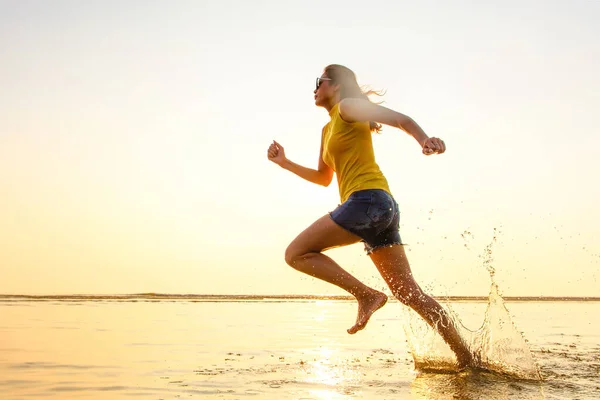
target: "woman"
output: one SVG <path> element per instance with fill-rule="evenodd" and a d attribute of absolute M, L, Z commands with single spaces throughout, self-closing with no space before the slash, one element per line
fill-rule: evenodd
<path fill-rule="evenodd" d="M 414 279 L 399 234 L 399 216 L 398 205 L 392 196 L 386 180 L 375 161 L 371 132 L 381 130 L 381 123 L 399 128 L 414 137 L 421 146 L 423 154 L 427 155 L 444 153 L 446 148 L 442 140 L 427 136 L 417 123 L 407 116 L 370 102 L 366 94 L 362 92 L 352 71 L 342 65 L 329 65 L 318 79 L 314 92 L 315 104 L 326 109 L 332 119 L 322 129 L 321 147 L 317 170 L 306 168 L 287 159 L 283 147 L 275 141 L 268 148 L 268 159 L 282 167 L 311 182 L 325 186 L 331 183 L 334 171 L 337 175 L 341 204 L 334 211 L 320 218 L 295 238 L 285 252 L 285 261 L 295 269 L 338 286 L 353 295 L 358 300 L 358 314 L 355 325 L 348 329 L 348 333 L 353 334 L 364 328 L 372 314 L 387 303 L 387 295 L 367 286 L 343 269 L 334 261 L 322 252 L 328 249 L 348 245 L 362 241 L 368 254 L 396 298 L 412 308 L 437 330 L 455 353 L 460 367 L 464 367 L 472 363 L 472 356 L 445 311 L 436 300 L 424 293 Z"/>

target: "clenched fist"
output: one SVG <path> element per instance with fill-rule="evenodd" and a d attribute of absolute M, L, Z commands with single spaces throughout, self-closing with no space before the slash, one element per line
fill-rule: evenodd
<path fill-rule="evenodd" d="M 445 152 L 446 148 L 444 141 L 438 138 L 432 137 L 427 139 L 423 145 L 423 151 L 422 149 L 423 154 L 427 155 L 436 154 L 441 154 Z"/>
<path fill-rule="evenodd" d="M 280 144 L 275 141 L 273 141 L 273 143 L 269 146 L 267 154 L 269 160 L 279 165 L 281 165 L 285 160 L 286 159 L 284 149 Z"/>

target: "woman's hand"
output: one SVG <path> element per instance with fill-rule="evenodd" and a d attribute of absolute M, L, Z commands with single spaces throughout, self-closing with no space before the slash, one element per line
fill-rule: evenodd
<path fill-rule="evenodd" d="M 284 149 L 280 144 L 275 141 L 273 141 L 273 143 L 269 146 L 268 151 L 268 159 L 273 162 L 279 165 L 283 165 L 282 164 L 286 159 Z"/>
<path fill-rule="evenodd" d="M 445 143 L 439 138 L 432 137 L 426 139 L 423 145 L 423 149 L 422 151 L 424 155 L 440 154 L 444 153 L 446 149 Z"/>

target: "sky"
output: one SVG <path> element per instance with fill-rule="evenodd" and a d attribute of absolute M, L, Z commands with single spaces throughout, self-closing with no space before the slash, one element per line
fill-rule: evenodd
<path fill-rule="evenodd" d="M 328 120 L 327 112 L 313 104 L 314 81 L 329 63 L 343 64 L 354 70 L 360 83 L 386 92 L 383 105 L 415 118 L 428 135 L 443 138 L 448 148 L 446 154 L 424 157 L 416 141 L 402 131 L 387 126 L 374 138 L 375 154 L 401 210 L 401 233 L 417 281 L 432 295 L 487 295 L 491 279 L 484 263 L 489 256 L 502 294 L 517 296 L 600 296 L 600 171 L 598 113 L 600 106 L 600 2 L 584 0 L 564 1 L 325 1 L 64 1 L 0 0 L 0 294 L 123 294 L 127 293 L 248 294 L 345 294 L 341 289 L 305 276 L 286 265 L 283 256 L 289 242 L 315 220 L 333 209 L 340 203 L 335 181 L 327 188 L 308 183 L 268 161 L 265 152 L 273 139 L 283 145 L 290 160 L 316 169 L 321 129 Z M 386 286 L 359 244 L 327 253 L 351 273 L 378 290 Z"/>

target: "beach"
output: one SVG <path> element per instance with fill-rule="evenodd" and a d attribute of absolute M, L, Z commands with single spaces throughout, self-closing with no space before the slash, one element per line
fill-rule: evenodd
<path fill-rule="evenodd" d="M 270 400 L 577 400 L 600 399 L 600 173 L 598 113 L 600 103 L 600 0 L 542 1 L 198 1 L 34 1 L 0 0 L 0 400 L 243 399 Z M 397 296 L 434 322 L 455 324 L 442 330 L 469 367 L 462 370 L 436 330 L 392 296 Z M 361 299 L 362 320 L 386 299 L 367 287 L 390 297 L 362 331 L 350 336 L 346 329 L 362 325 L 352 293 Z M 449 319 L 418 290 L 411 280 L 448 310 Z"/>
<path fill-rule="evenodd" d="M 600 311 L 600 301 L 516 301 L 505 303 L 514 324 L 526 340 L 542 379 L 526 379 L 494 372 L 429 373 L 416 370 L 405 330 L 406 316 L 398 302 L 392 301 L 374 315 L 366 329 L 352 336 L 345 332 L 355 319 L 356 305 L 353 301 L 318 299 L 229 299 L 159 298 L 82 298 L 74 299 L 39 298 L 33 299 L 3 297 L 0 303 L 0 391 L 2 399 L 68 399 L 72 398 L 103 399 L 139 398 L 150 399 L 196 398 L 201 399 L 360 399 L 591 399 L 600 396 L 600 323 L 596 317 Z M 488 303 L 480 301 L 454 301 L 450 306 L 468 329 L 476 330 L 481 326 Z"/>

